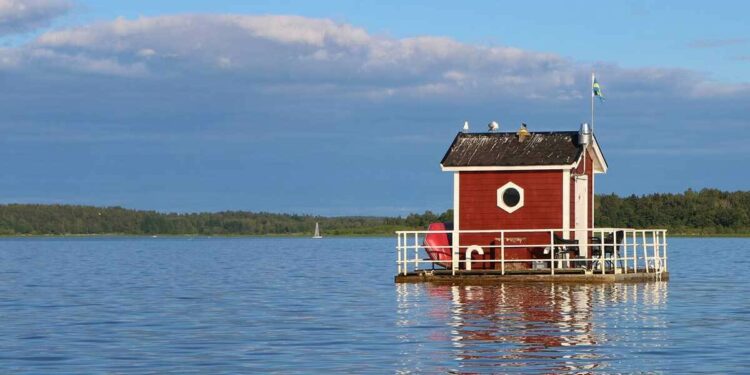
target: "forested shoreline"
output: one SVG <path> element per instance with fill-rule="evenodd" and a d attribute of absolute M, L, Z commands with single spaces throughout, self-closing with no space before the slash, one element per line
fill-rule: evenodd
<path fill-rule="evenodd" d="M 0 236 L 44 235 L 173 235 L 230 236 L 266 235 L 299 236 L 311 235 L 316 221 L 319 222 L 325 235 L 391 235 L 397 229 L 423 229 L 431 222 L 452 220 L 452 209 L 438 215 L 429 211 L 419 214 L 411 214 L 405 217 L 380 217 L 358 216 L 326 217 L 319 216 L 260 212 L 230 211 L 207 213 L 167 213 L 112 207 L 102 207 L 71 205 L 8 204 L 0 206 Z M 750 192 L 726 192 L 714 189 L 705 189 L 696 192 L 691 190 L 678 194 L 656 194 L 622 197 L 615 195 L 601 195 L 596 197 L 596 226 L 601 227 L 667 228 L 671 235 L 750 235 Z"/>
<path fill-rule="evenodd" d="M 641 196 L 632 195 L 627 197 L 620 197 L 614 194 L 596 196 L 595 222 L 598 227 L 664 228 L 668 229 L 671 235 L 698 236 L 750 236 L 750 191 L 741 191 L 729 192 L 716 189 L 703 189 L 699 191 L 688 190 L 683 193 L 675 194 L 652 194 Z"/>
<path fill-rule="evenodd" d="M 407 228 L 419 228 L 435 221 L 449 221 L 453 218 L 450 211 L 439 216 L 428 212 L 421 214 L 412 214 L 405 217 L 379 217 L 357 216 L 329 217 L 261 212 L 233 211 L 206 213 L 165 213 L 154 211 L 135 210 L 118 207 L 102 207 L 70 205 L 9 204 L 0 206 L 0 235 L 5 236 L 30 235 L 192 235 L 215 236 L 247 236 L 274 235 L 293 236 L 312 235 L 316 221 L 320 223 L 324 235 L 380 235 L 391 234 L 396 230 Z"/>

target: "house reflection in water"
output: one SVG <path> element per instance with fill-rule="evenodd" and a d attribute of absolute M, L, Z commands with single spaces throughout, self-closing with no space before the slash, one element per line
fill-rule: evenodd
<path fill-rule="evenodd" d="M 614 349 L 620 345 L 636 348 L 646 343 L 655 348 L 667 341 L 661 329 L 652 330 L 644 336 L 641 310 L 662 308 L 666 300 L 667 284 L 657 282 L 641 284 L 586 284 L 512 283 L 489 286 L 462 286 L 419 284 L 398 284 L 399 317 L 398 324 L 406 329 L 402 342 L 422 342 L 419 346 L 408 345 L 401 364 L 406 368 L 420 368 L 429 372 L 521 372 L 586 373 L 606 369 L 629 351 Z M 648 323 L 658 328 L 667 324 L 657 319 Z"/>

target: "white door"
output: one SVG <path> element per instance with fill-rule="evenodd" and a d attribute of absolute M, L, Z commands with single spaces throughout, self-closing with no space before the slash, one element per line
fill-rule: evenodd
<path fill-rule="evenodd" d="M 579 255 L 582 256 L 588 257 L 588 231 L 583 231 L 580 229 L 588 229 L 588 219 L 589 215 L 588 198 L 589 194 L 588 189 L 588 176 L 575 176 L 575 220 L 574 227 L 577 231 L 575 233 L 575 237 L 579 242 Z"/>

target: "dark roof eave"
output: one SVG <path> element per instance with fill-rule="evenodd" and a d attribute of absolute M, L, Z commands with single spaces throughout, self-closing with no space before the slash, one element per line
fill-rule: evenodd
<path fill-rule="evenodd" d="M 441 168 L 442 168 L 451 151 L 454 147 L 458 140 L 461 134 L 464 134 L 460 132 L 458 133 L 457 133 L 448 149 L 441 160 L 440 164 Z"/>

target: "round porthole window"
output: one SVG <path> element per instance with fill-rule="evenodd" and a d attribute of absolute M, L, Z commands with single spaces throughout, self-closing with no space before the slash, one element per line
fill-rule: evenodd
<path fill-rule="evenodd" d="M 513 188 L 509 188 L 504 191 L 502 199 L 503 199 L 504 204 L 508 206 L 509 207 L 514 207 L 519 204 L 520 200 L 520 193 L 517 189 Z"/>
<path fill-rule="evenodd" d="M 515 211 L 524 205 L 524 193 L 523 188 L 511 182 L 510 182 L 497 189 L 497 203 L 498 207 L 510 213 Z"/>

